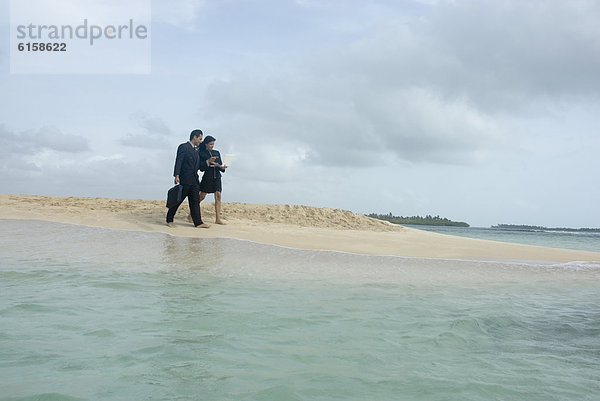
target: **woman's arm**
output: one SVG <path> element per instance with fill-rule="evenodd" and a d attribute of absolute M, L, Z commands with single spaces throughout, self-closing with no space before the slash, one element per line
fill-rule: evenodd
<path fill-rule="evenodd" d="M 217 163 L 216 167 L 218 167 L 220 171 L 224 173 L 227 167 L 228 166 L 223 166 L 222 163 L 223 163 L 221 157 L 220 152 L 217 151 L 217 157 L 216 161 Z"/>

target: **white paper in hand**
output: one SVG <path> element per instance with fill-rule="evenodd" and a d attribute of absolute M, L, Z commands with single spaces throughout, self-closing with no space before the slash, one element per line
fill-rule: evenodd
<path fill-rule="evenodd" d="M 223 164 L 225 166 L 231 166 L 232 161 L 234 157 L 234 154 L 225 154 Z"/>

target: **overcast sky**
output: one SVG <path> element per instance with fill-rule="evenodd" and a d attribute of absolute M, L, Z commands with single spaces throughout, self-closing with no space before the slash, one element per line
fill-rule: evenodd
<path fill-rule="evenodd" d="M 194 0 L 152 1 L 152 73 L 148 75 L 10 75 L 9 26 L 9 0 L 1 0 L 0 81 L 0 193 L 163 199 L 171 185 L 176 148 L 196 127 L 217 138 L 215 149 L 237 155 L 223 179 L 223 201 L 310 205 L 398 215 L 438 215 L 480 226 L 503 223 L 600 228 L 600 2 L 593 0 L 447 0 Z"/>

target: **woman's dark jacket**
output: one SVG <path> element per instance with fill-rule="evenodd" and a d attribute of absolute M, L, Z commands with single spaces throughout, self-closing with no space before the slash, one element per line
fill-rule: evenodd
<path fill-rule="evenodd" d="M 220 178 L 222 172 L 226 172 L 224 168 L 222 169 L 218 167 L 211 165 L 206 167 L 206 160 L 212 157 L 216 156 L 215 162 L 222 166 L 222 161 L 221 156 L 219 151 L 215 150 L 210 151 L 206 148 L 202 149 L 202 145 L 199 151 L 199 155 L 200 163 L 205 165 L 199 170 L 204 171 L 202 179 L 208 179 L 206 178 L 216 179 Z"/>

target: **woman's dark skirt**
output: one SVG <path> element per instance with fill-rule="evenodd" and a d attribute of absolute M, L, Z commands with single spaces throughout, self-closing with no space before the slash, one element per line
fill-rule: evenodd
<path fill-rule="evenodd" d="M 200 191 L 205 193 L 209 193 L 222 192 L 222 185 L 221 178 L 205 178 L 203 177 L 200 183 Z"/>

